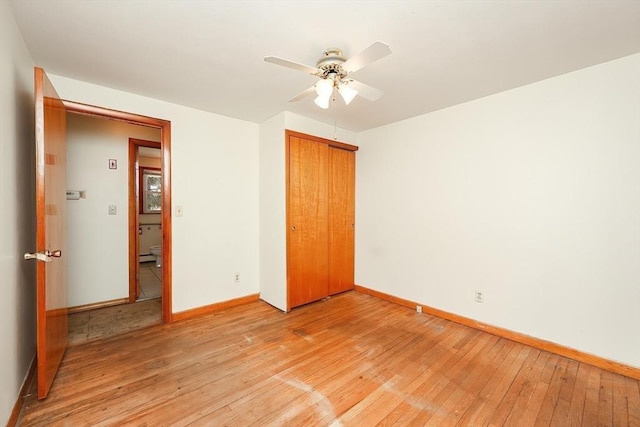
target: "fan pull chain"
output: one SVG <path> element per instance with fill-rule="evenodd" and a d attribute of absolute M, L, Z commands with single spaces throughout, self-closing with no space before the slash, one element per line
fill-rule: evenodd
<path fill-rule="evenodd" d="M 336 99 L 335 95 L 335 91 L 334 91 L 332 99 L 332 103 L 334 119 L 334 141 L 337 141 L 337 118 L 335 104 L 335 99 Z"/>

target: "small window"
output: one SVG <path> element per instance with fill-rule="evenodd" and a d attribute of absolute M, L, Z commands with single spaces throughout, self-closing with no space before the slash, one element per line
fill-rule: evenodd
<path fill-rule="evenodd" d="M 156 168 L 144 168 L 140 167 L 140 195 L 141 213 L 145 214 L 154 213 L 161 213 L 162 198 L 161 187 L 162 183 L 161 170 Z"/>

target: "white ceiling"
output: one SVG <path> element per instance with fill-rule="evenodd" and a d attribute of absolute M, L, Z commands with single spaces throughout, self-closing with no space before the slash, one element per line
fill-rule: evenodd
<path fill-rule="evenodd" d="M 376 127 L 621 57 L 640 52 L 640 0 L 418 1 L 298 1 L 78 0 L 11 0 L 16 19 L 36 63 L 48 72 L 257 123 L 286 110 L 332 124 L 355 132 Z M 394 53 L 353 74 L 353 78 L 382 90 L 385 95 L 374 103 L 358 97 L 346 108 L 339 98 L 329 111 L 316 107 L 311 96 L 293 104 L 286 101 L 316 82 L 313 76 L 264 62 L 264 56 L 272 55 L 313 66 L 325 47 L 339 47 L 348 58 L 378 40 L 388 43 Z"/>

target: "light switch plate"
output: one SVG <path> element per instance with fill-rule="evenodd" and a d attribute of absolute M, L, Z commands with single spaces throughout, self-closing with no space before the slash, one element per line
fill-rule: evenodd
<path fill-rule="evenodd" d="M 110 204 L 108 208 L 109 215 L 116 215 L 117 213 L 117 205 L 113 204 Z"/>

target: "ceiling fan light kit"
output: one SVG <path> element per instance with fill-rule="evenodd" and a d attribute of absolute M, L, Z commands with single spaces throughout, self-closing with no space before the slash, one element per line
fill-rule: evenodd
<path fill-rule="evenodd" d="M 343 84 L 338 87 L 338 91 L 342 97 L 346 105 L 349 105 L 353 99 L 357 96 L 358 92 L 358 91 L 349 87 L 345 84 Z"/>
<path fill-rule="evenodd" d="M 331 97 L 329 96 L 319 96 L 315 98 L 314 103 L 319 107 L 323 109 L 328 109 L 329 107 Z"/>
<path fill-rule="evenodd" d="M 377 41 L 368 47 L 347 60 L 339 48 L 329 48 L 324 51 L 321 58 L 317 62 L 315 68 L 277 57 L 268 56 L 264 58 L 265 61 L 307 73 L 321 79 L 314 85 L 292 98 L 289 102 L 298 101 L 314 92 L 318 95 L 313 102 L 321 108 L 328 109 L 332 98 L 336 90 L 342 97 L 346 105 L 350 104 L 357 95 L 372 101 L 376 100 L 383 94 L 379 90 L 347 77 L 352 73 L 377 60 L 390 54 L 391 50 L 387 44 Z"/>
<path fill-rule="evenodd" d="M 335 83 L 334 80 L 330 79 L 324 79 L 326 80 L 321 80 L 317 82 L 315 86 L 317 95 L 320 96 L 326 97 L 330 96 L 333 92 L 333 88 Z"/>
<path fill-rule="evenodd" d="M 330 100 L 334 97 L 334 93 L 336 89 L 343 99 L 346 105 L 350 104 L 357 94 L 357 90 L 348 87 L 346 81 L 339 81 L 335 73 L 330 73 L 323 79 L 318 81 L 315 86 L 317 97 L 314 101 L 315 104 L 321 108 L 328 109 L 330 104 Z"/>

